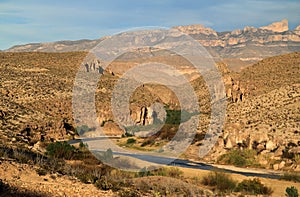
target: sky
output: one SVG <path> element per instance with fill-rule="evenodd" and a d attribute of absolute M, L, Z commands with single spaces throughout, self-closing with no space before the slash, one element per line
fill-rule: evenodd
<path fill-rule="evenodd" d="M 103 36 L 115 34 L 119 32 L 128 30 L 132 28 L 150 26 L 170 27 L 179 25 L 200 24 L 214 29 L 218 31 L 230 31 L 236 29 L 240 29 L 246 26 L 260 27 L 284 19 L 289 19 L 289 25 L 291 30 L 300 24 L 300 0 L 210 0 L 137 0 L 75 0 L 71 1 L 55 0 L 48 1 L 44 0 L 0 0 L 0 50 L 6 49 L 15 45 L 40 42 L 48 42 L 62 40 L 96 39 Z"/>

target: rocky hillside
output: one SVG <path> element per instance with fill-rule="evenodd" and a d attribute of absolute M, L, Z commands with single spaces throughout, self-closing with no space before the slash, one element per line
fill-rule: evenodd
<path fill-rule="evenodd" d="M 36 143 L 40 141 L 48 141 L 52 139 L 62 139 L 71 134 L 66 130 L 72 122 L 71 101 L 72 87 L 76 70 L 80 65 L 86 54 L 82 52 L 74 52 L 70 53 L 58 53 L 54 54 L 44 53 L 0 53 L 0 70 L 1 74 L 0 81 L 0 140 L 3 142 L 10 142 L 14 145 L 24 144 L 31 147 Z"/>
<path fill-rule="evenodd" d="M 300 167 L 295 158 L 300 152 L 300 138 L 299 134 L 300 126 L 300 82 L 299 78 L 300 68 L 300 52 L 265 59 L 252 66 L 248 67 L 239 74 L 237 83 L 241 86 L 247 88 L 249 93 L 242 102 L 229 103 L 227 110 L 227 118 L 224 130 L 224 135 L 220 140 L 214 154 L 219 155 L 234 149 L 253 149 L 258 153 L 259 157 L 258 161 L 262 166 L 273 168 L 276 170 L 281 169 L 291 169 L 299 171 Z"/>

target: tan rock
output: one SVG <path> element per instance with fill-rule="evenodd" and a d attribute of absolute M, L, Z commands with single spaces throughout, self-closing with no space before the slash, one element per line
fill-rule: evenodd
<path fill-rule="evenodd" d="M 232 142 L 230 138 L 228 138 L 226 144 L 225 143 L 225 148 L 229 149 L 233 148 L 233 146 Z"/>
<path fill-rule="evenodd" d="M 274 164 L 273 166 L 273 170 L 279 170 L 279 164 Z"/>
<path fill-rule="evenodd" d="M 113 136 L 122 135 L 124 132 L 116 123 L 109 121 L 105 123 L 104 128 L 104 133 L 109 136 Z"/>
<path fill-rule="evenodd" d="M 279 169 L 281 169 L 285 167 L 286 162 L 285 161 L 281 161 L 279 165 L 278 166 Z"/>
<path fill-rule="evenodd" d="M 271 30 L 269 31 L 278 32 L 284 32 L 289 30 L 288 24 L 288 20 L 286 19 L 283 20 L 279 22 L 275 22 L 267 26 L 260 27 L 260 29 Z"/>
<path fill-rule="evenodd" d="M 261 152 L 261 151 L 265 150 L 265 146 L 263 144 L 259 144 L 256 148 L 257 151 Z"/>
<path fill-rule="evenodd" d="M 277 144 L 272 141 L 268 141 L 266 144 L 266 150 L 270 150 L 270 151 L 274 150 L 277 146 L 275 145 Z"/>
<path fill-rule="evenodd" d="M 283 154 L 283 150 L 286 148 L 284 146 L 280 146 L 274 153 L 274 156 L 277 157 L 281 157 Z"/>
<path fill-rule="evenodd" d="M 189 34 L 199 34 L 212 35 L 210 34 L 217 36 L 217 32 L 210 28 L 205 27 L 202 25 L 198 25 L 199 24 L 195 25 L 179 26 L 174 27 L 174 29 L 176 29 L 184 33 Z"/>
<path fill-rule="evenodd" d="M 289 153 L 297 154 L 300 154 L 300 147 L 296 147 L 291 149 L 290 148 Z"/>
<path fill-rule="evenodd" d="M 294 31 L 295 34 L 300 35 L 300 25 L 296 27 Z"/>

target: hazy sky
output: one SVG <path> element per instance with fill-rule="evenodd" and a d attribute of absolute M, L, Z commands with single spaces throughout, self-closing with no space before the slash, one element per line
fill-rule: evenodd
<path fill-rule="evenodd" d="M 49 1 L 43 0 L 0 0 L 0 49 L 5 49 L 14 45 L 35 42 L 41 42 L 63 40 L 94 39 L 129 29 L 134 27 L 151 26 L 158 26 L 169 27 L 178 25 L 201 24 L 212 28 L 219 31 L 223 31 L 232 30 L 246 26 L 252 26 L 259 27 L 285 18 L 289 20 L 290 30 L 300 24 L 300 0 L 207 0 L 203 1 L 199 0 L 108 0 L 104 1 L 98 0 L 71 1 L 53 0 Z"/>

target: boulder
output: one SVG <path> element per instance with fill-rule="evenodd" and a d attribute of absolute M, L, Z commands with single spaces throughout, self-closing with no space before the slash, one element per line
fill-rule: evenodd
<path fill-rule="evenodd" d="M 274 157 L 281 157 L 283 154 L 283 150 L 284 152 L 285 148 L 284 146 L 280 146 L 274 153 Z"/>
<path fill-rule="evenodd" d="M 257 151 L 260 152 L 264 150 L 265 150 L 265 146 L 262 144 L 258 144 L 256 148 Z"/>
<path fill-rule="evenodd" d="M 229 149 L 233 148 L 233 144 L 230 138 L 228 138 L 225 145 L 225 148 Z"/>
<path fill-rule="evenodd" d="M 281 169 L 285 167 L 286 162 L 285 161 L 281 161 L 278 166 L 279 169 Z"/>
<path fill-rule="evenodd" d="M 267 141 L 266 146 L 266 150 L 272 151 L 276 149 L 277 147 L 276 143 L 272 141 Z"/>

